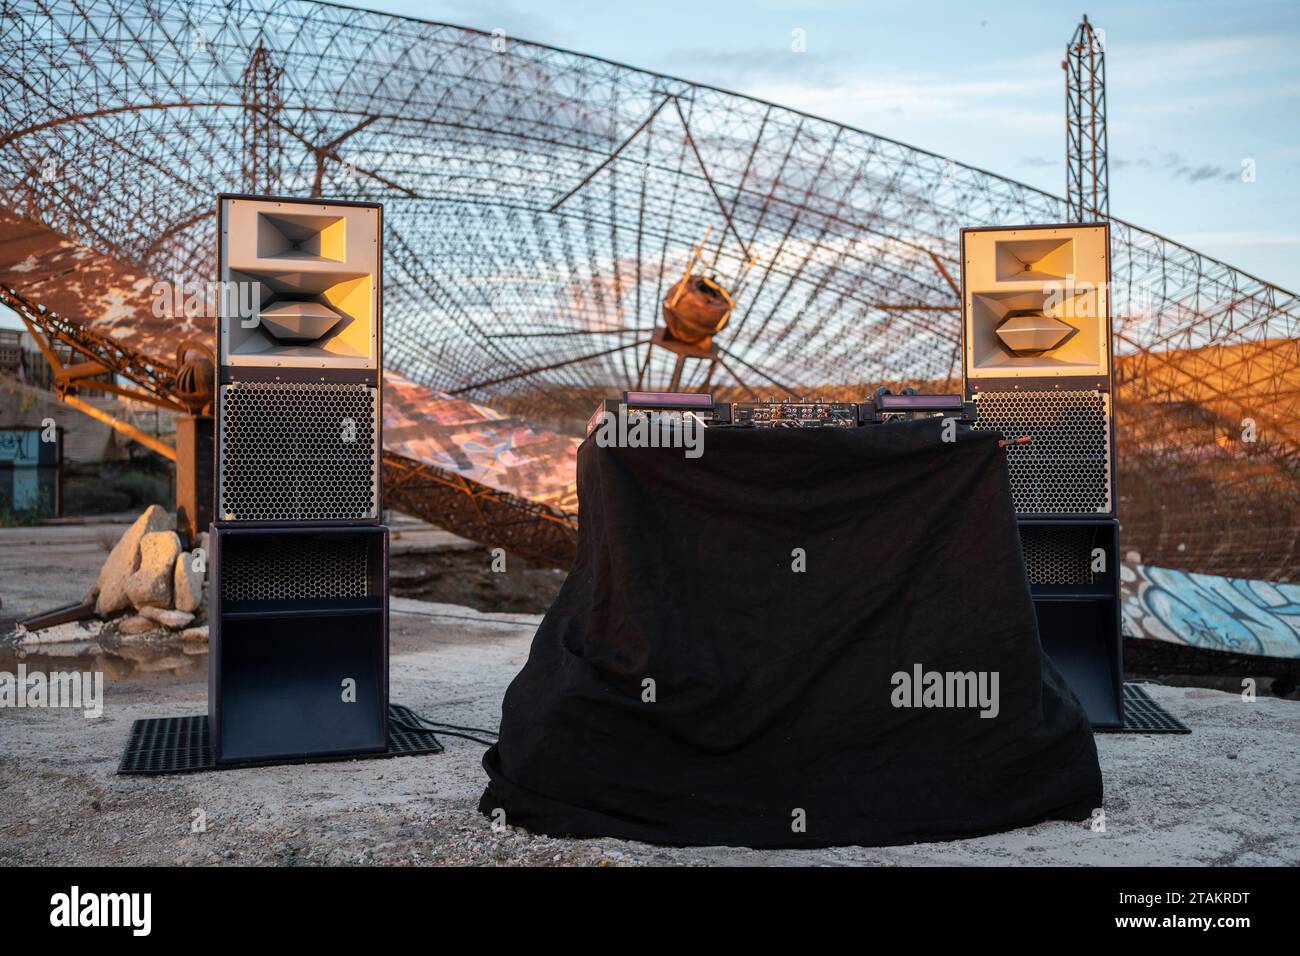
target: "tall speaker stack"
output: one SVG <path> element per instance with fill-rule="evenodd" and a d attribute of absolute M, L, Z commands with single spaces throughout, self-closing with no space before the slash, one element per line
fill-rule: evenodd
<path fill-rule="evenodd" d="M 963 366 L 966 396 L 978 406 L 978 427 L 994 429 L 1010 439 L 1029 437 L 1031 441 L 1007 446 L 1009 473 L 1027 573 L 1044 648 L 1083 705 L 1094 727 L 1122 725 L 1122 640 L 1120 624 L 1118 522 L 1116 518 L 1112 349 L 1109 290 L 1109 232 L 1106 224 L 964 229 L 961 236 L 962 276 Z"/>
<path fill-rule="evenodd" d="M 304 759 L 384 751 L 387 744 L 388 652 L 388 529 L 381 525 L 381 205 L 222 194 L 218 199 L 218 280 L 215 518 L 211 529 L 209 723 L 214 757 L 218 763 Z"/>

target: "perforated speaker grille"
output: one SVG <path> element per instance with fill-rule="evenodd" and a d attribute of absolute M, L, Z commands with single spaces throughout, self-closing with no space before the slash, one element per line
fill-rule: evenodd
<path fill-rule="evenodd" d="M 1094 529 L 1090 527 L 1040 526 L 1020 525 L 1020 538 L 1029 584 L 1060 585 L 1079 585 L 1094 584 L 1095 576 L 1092 567 L 1092 553 L 1095 537 Z"/>
<path fill-rule="evenodd" d="M 249 521 L 365 520 L 376 517 L 378 470 L 377 390 L 364 384 L 240 382 L 221 387 L 220 472 L 218 476 L 218 514 L 222 521 Z"/>
<path fill-rule="evenodd" d="M 295 600 L 370 596 L 368 565 L 369 546 L 365 536 L 344 534 L 318 535 L 257 535 L 225 535 L 222 540 L 220 575 L 222 599 L 228 601 Z"/>
<path fill-rule="evenodd" d="M 1009 473 L 1016 513 L 1023 515 L 1093 515 L 1112 511 L 1109 396 L 1097 390 L 1061 391 L 982 391 L 975 394 L 978 411 L 977 428 L 996 430 L 1009 439 L 1031 436 L 1032 442 L 1007 447 Z"/>

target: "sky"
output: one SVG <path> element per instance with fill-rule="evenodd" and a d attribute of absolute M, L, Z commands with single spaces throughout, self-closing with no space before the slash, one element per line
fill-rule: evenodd
<path fill-rule="evenodd" d="M 742 0 L 475 1 L 360 0 L 372 9 L 483 29 L 597 56 L 771 101 L 856 127 L 1063 195 L 1065 188 L 1063 51 L 1084 12 L 1105 38 L 1111 214 L 1199 250 L 1290 291 L 1300 292 L 1300 37 L 1300 0 L 1125 0 L 1121 2 L 870 2 Z M 792 50 L 795 30 L 802 31 L 804 52 Z"/>
<path fill-rule="evenodd" d="M 449 3 L 369 0 L 373 9 L 484 29 L 598 56 L 771 101 L 872 132 L 1062 195 L 1065 191 L 1063 51 L 1083 13 L 1105 34 L 1111 214 L 1190 246 L 1292 291 L 1300 291 L 1300 38 L 1299 0 L 1182 0 L 1106 2 L 867 2 L 740 0 L 626 0 L 622 2 L 470 0 Z M 794 30 L 803 30 L 806 51 L 792 52 Z M 1254 182 L 1243 181 L 1244 162 L 1253 170 Z"/>

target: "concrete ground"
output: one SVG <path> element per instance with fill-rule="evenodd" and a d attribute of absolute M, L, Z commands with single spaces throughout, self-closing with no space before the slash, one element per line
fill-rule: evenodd
<path fill-rule="evenodd" d="M 1136 865 L 1295 865 L 1300 863 L 1300 703 L 1265 697 L 1250 703 L 1220 691 L 1151 686 L 1152 695 L 1194 730 L 1191 736 L 1100 735 L 1098 739 L 1106 790 L 1104 833 L 1081 823 L 1050 823 L 969 841 L 887 848 L 762 851 L 734 848 L 667 848 L 610 839 L 551 839 L 513 830 L 496 834 L 474 808 L 485 782 L 478 743 L 446 736 L 442 755 L 227 771 L 165 777 L 117 777 L 115 771 L 133 719 L 206 712 L 206 649 L 147 643 L 110 647 L 86 643 L 34 645 L 28 652 L 0 646 L 0 670 L 13 671 L 22 653 L 29 669 L 103 669 L 109 684 L 104 715 L 95 721 L 66 710 L 0 709 L 0 864 L 230 864 L 817 865 L 1041 864 Z M 459 606 L 395 599 L 392 616 L 392 699 L 434 719 L 477 727 L 496 727 L 503 691 L 525 660 L 539 616 L 483 613 Z M 107 550 L 96 550 L 94 532 L 41 529 L 0 529 L 0 596 L 36 610 L 79 598 Z M 206 819 L 206 832 L 191 832 L 198 809 Z"/>
<path fill-rule="evenodd" d="M 0 528 L 0 635 L 12 630 L 13 622 L 30 615 L 81 600 L 94 584 L 100 568 L 117 540 L 137 515 L 114 515 L 78 523 Z"/>

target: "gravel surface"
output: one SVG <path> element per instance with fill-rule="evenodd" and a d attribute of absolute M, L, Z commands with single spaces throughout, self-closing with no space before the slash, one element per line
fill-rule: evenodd
<path fill-rule="evenodd" d="M 156 641 L 95 641 L 94 629 L 69 624 L 79 642 L 0 648 L 0 669 L 100 669 L 108 685 L 104 716 L 92 721 L 70 711 L 0 709 L 0 863 L 157 864 L 633 865 L 644 864 L 1215 864 L 1300 864 L 1300 702 L 1263 698 L 1251 703 L 1224 691 L 1152 686 L 1153 696 L 1194 729 L 1192 736 L 1098 736 L 1106 789 L 1106 832 L 1094 832 L 1085 824 L 1052 823 L 969 841 L 888 848 L 762 851 L 733 848 L 666 848 L 606 839 L 551 839 L 512 829 L 497 834 L 475 808 L 485 780 L 479 743 L 446 736 L 442 755 L 214 772 L 170 777 L 117 777 L 115 771 L 133 719 L 206 712 L 206 646 Z M 432 718 L 476 727 L 497 727 L 502 693 L 525 659 L 539 616 L 481 612 L 456 604 L 439 604 L 396 597 L 391 621 L 392 699 Z M 80 599 L 128 519 L 106 524 L 0 529 L 0 619 Z M 457 552 L 455 561 L 478 560 L 478 546 L 398 517 L 393 552 L 419 575 L 438 550 Z M 541 599 L 550 581 L 514 579 L 522 568 L 511 568 L 510 600 L 530 590 Z M 206 832 L 191 832 L 196 809 L 206 816 Z"/>
<path fill-rule="evenodd" d="M 551 839 L 511 829 L 498 833 L 474 810 L 485 781 L 479 744 L 447 736 L 442 755 L 239 770 L 150 778 L 114 775 L 132 720 L 206 711 L 205 655 L 188 654 L 187 667 L 137 667 L 110 678 L 104 716 L 94 721 L 65 710 L 0 710 L 0 862 L 35 864 L 272 864 L 513 865 L 768 864 L 1211 864 L 1300 864 L 1300 702 L 1263 698 L 1248 704 L 1237 695 L 1208 690 L 1150 687 L 1153 696 L 1194 729 L 1192 736 L 1099 736 L 1106 791 L 1106 832 L 1078 823 L 1051 823 L 968 841 L 887 848 L 763 851 L 734 848 L 667 848 L 610 839 Z M 392 698 L 431 718 L 477 727 L 496 727 L 503 691 L 526 657 L 537 616 L 481 613 L 461 606 L 393 600 Z M 206 832 L 191 833 L 196 809 L 206 816 Z M 163 660 L 177 651 L 160 645 L 152 650 Z"/>

